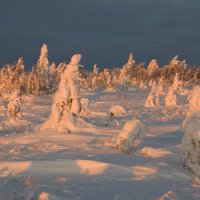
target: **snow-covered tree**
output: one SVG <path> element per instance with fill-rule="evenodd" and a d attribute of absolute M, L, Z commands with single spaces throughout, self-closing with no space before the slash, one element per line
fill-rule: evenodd
<path fill-rule="evenodd" d="M 186 62 L 186 60 L 184 60 L 180 62 L 180 67 L 185 70 L 186 70 L 188 66 Z"/>
<path fill-rule="evenodd" d="M 94 77 L 95 75 L 97 77 L 99 74 L 99 69 L 96 63 L 93 67 L 93 72 L 92 72 Z"/>
<path fill-rule="evenodd" d="M 172 85 L 173 86 L 171 86 L 174 91 L 178 91 L 179 90 L 177 89 L 182 90 L 182 88 L 183 82 L 179 79 L 179 75 L 177 72 L 174 77 L 174 79 Z"/>
<path fill-rule="evenodd" d="M 18 90 L 16 91 L 12 94 L 11 94 L 9 98 L 9 102 L 7 108 L 8 106 L 7 116 L 9 121 L 13 121 L 11 120 L 17 121 L 21 119 L 22 118 L 21 107 L 21 100 L 22 100 L 20 96 L 21 96 L 21 92 L 22 91 Z"/>
<path fill-rule="evenodd" d="M 151 90 L 151 91 L 146 100 L 145 103 L 144 107 L 148 108 L 149 107 L 153 107 L 160 106 L 160 100 L 158 91 L 156 86 L 154 85 Z"/>
<path fill-rule="evenodd" d="M 178 59 L 178 55 L 176 55 L 170 62 L 169 66 L 175 68 L 180 64 L 180 61 Z"/>
<path fill-rule="evenodd" d="M 195 174 L 195 175 L 200 176 L 200 132 L 200 110 L 195 111 L 197 112 L 192 112 L 185 120 L 183 124 L 184 135 L 182 139 L 183 160 L 183 166 L 187 168 L 187 169 Z"/>
<path fill-rule="evenodd" d="M 144 89 L 148 88 L 147 87 L 146 83 L 144 82 L 146 81 L 141 80 L 140 85 L 139 83 L 139 88 Z"/>
<path fill-rule="evenodd" d="M 116 142 L 115 146 L 116 150 L 125 153 L 130 153 L 133 148 L 141 142 L 142 138 L 144 138 L 148 130 L 148 126 L 137 119 L 132 119 L 134 120 L 127 121 L 120 132 L 117 136 L 116 138 Z"/>
<path fill-rule="evenodd" d="M 120 73 L 118 78 L 117 81 L 117 86 L 116 84 L 117 89 L 122 90 L 127 90 L 130 84 L 130 74 L 127 74 L 126 68 L 122 68 L 121 70 L 120 68 Z"/>
<path fill-rule="evenodd" d="M 187 116 L 188 117 L 184 120 L 183 125 L 184 135 L 182 140 L 183 160 L 183 164 L 187 169 L 195 174 L 195 175 L 200 176 L 200 125 L 200 88 L 199 86 L 194 88 L 190 95 L 188 99 L 189 101 L 189 110 Z"/>
<path fill-rule="evenodd" d="M 154 75 L 152 74 L 155 73 L 158 69 L 159 67 L 156 59 L 152 59 L 154 60 L 151 60 L 148 66 L 147 71 L 148 75 L 150 76 Z"/>
<path fill-rule="evenodd" d="M 42 130 L 50 129 L 53 130 L 62 131 L 66 131 L 70 132 L 75 129 L 76 129 L 76 120 L 75 118 L 79 117 L 79 114 L 81 110 L 80 96 L 79 79 L 79 67 L 81 66 L 79 63 L 81 59 L 82 56 L 79 54 L 74 54 L 76 55 L 72 56 L 71 61 L 66 67 L 65 71 L 61 75 L 61 80 L 59 84 L 59 87 L 57 91 L 54 96 L 53 103 L 50 116 L 48 120 L 39 128 Z"/>
<path fill-rule="evenodd" d="M 176 106 L 177 105 L 176 94 L 175 94 L 173 89 L 171 88 L 170 88 L 168 93 L 167 94 L 165 98 L 165 106 Z"/>
<path fill-rule="evenodd" d="M 37 66 L 41 71 L 48 71 L 49 69 L 48 53 L 48 48 L 46 44 L 43 44 L 42 48 L 41 49 L 41 53 L 38 61 Z"/>
<path fill-rule="evenodd" d="M 189 115 L 194 112 L 200 110 L 200 86 L 197 86 L 193 88 L 188 97 L 189 105 L 188 110 L 188 114 L 186 115 Z"/>
<path fill-rule="evenodd" d="M 157 88 L 157 90 L 159 94 L 160 95 L 164 95 L 165 93 L 165 87 L 166 89 L 165 84 L 163 77 L 162 76 L 159 80 Z"/>
<path fill-rule="evenodd" d="M 17 62 L 15 70 L 16 71 L 19 73 L 24 73 L 24 62 L 23 57 L 20 57 Z"/>
<path fill-rule="evenodd" d="M 135 61 L 133 57 L 133 52 L 132 52 L 129 57 L 128 62 L 122 67 L 125 69 L 126 73 L 130 73 L 135 65 Z"/>
<path fill-rule="evenodd" d="M 43 44 L 42 48 L 41 49 L 40 57 L 39 57 L 36 69 L 37 70 L 37 74 L 39 81 L 39 85 L 40 83 L 41 90 L 47 90 L 47 92 L 50 88 L 50 72 L 49 67 L 48 52 L 48 48 L 46 44 Z"/>

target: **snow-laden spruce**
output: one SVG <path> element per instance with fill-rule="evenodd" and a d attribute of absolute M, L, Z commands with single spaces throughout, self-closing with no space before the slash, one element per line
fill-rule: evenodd
<path fill-rule="evenodd" d="M 174 77 L 174 78 L 171 88 L 175 91 L 180 91 L 181 93 L 182 89 L 183 83 L 179 78 L 179 76 L 177 72 Z"/>
<path fill-rule="evenodd" d="M 156 59 L 152 59 L 154 60 L 151 60 L 147 68 L 147 72 L 149 76 L 151 76 L 157 71 L 159 67 Z"/>
<path fill-rule="evenodd" d="M 158 88 L 154 88 L 152 85 L 152 89 L 145 102 L 145 103 L 144 107 L 149 108 L 153 107 L 160 106 L 160 100 L 159 95 L 157 89 Z"/>
<path fill-rule="evenodd" d="M 49 119 L 43 124 L 38 128 L 42 131 L 49 130 L 65 132 L 65 131 L 70 132 L 73 130 L 77 129 L 77 128 L 81 123 L 81 127 L 84 123 L 84 121 L 80 119 L 79 118 L 78 120 L 81 109 L 80 97 L 79 78 L 79 67 L 83 65 L 79 64 L 82 56 L 79 54 L 77 54 L 73 56 L 72 55 L 71 62 L 67 65 L 65 70 L 61 76 L 61 80 L 57 91 L 54 96 L 53 100 L 53 104 L 51 109 L 51 113 Z"/>
<path fill-rule="evenodd" d="M 200 110 L 200 86 L 195 86 L 197 87 L 194 87 L 192 91 L 190 93 L 188 97 L 189 104 L 188 115 L 193 112 L 199 110 Z"/>
<path fill-rule="evenodd" d="M 195 175 L 200 176 L 200 110 L 199 110 L 195 112 L 194 112 L 188 117 L 185 120 L 183 124 L 184 135 L 182 140 L 183 158 L 184 167 L 185 167 L 190 171 L 194 173 Z"/>
<path fill-rule="evenodd" d="M 17 122 L 18 121 L 22 118 L 21 107 L 21 99 L 20 94 L 21 96 L 21 92 L 22 91 L 18 90 L 16 91 L 12 94 L 10 96 L 8 106 L 7 104 L 8 109 L 7 113 L 8 121 L 13 121 Z"/>
<path fill-rule="evenodd" d="M 37 69 L 38 74 L 41 84 L 41 86 L 47 88 L 45 89 L 49 89 L 50 87 L 50 76 L 49 69 L 48 52 L 48 48 L 46 44 L 43 44 L 42 48 L 41 49 L 41 53 L 39 59 L 38 58 Z"/>
<path fill-rule="evenodd" d="M 167 94 L 165 98 L 165 106 L 169 107 L 172 106 L 176 106 L 177 105 L 176 94 L 175 94 L 173 89 L 171 88 L 170 88 L 168 93 Z"/>
<path fill-rule="evenodd" d="M 132 119 L 134 120 L 127 121 L 120 132 L 117 136 L 116 138 L 116 142 L 115 146 L 116 150 L 125 153 L 130 153 L 133 148 L 141 142 L 142 138 L 144 138 L 148 130 L 148 126 L 140 121 L 139 119 Z"/>
<path fill-rule="evenodd" d="M 19 132 L 23 132 L 24 130 L 24 125 L 23 127 L 24 122 L 22 118 L 22 113 L 21 109 L 22 103 L 23 100 L 27 101 L 28 99 L 28 97 L 22 97 L 22 93 L 20 89 L 17 90 L 11 94 L 7 95 L 5 93 L 4 98 L 6 99 L 6 103 L 8 100 L 7 107 L 7 119 L 3 121 L 2 121 L 0 129 L 2 132 L 6 131 L 7 133 L 12 131 Z"/>
<path fill-rule="evenodd" d="M 175 68 L 180 64 L 180 61 L 178 59 L 178 55 L 177 55 L 173 58 L 172 59 L 169 64 L 170 67 Z"/>
<path fill-rule="evenodd" d="M 195 175 L 200 176 L 200 99 L 200 87 L 198 86 L 193 89 L 188 99 L 189 101 L 189 111 L 186 119 L 184 120 L 183 125 L 184 135 L 182 141 L 183 159 L 184 165 L 188 170 L 192 171 Z"/>

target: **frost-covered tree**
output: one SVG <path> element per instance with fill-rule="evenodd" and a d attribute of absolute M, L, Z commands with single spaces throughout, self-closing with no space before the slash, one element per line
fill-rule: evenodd
<path fill-rule="evenodd" d="M 72 56 L 71 61 L 66 67 L 65 71 L 61 75 L 61 80 L 59 84 L 59 87 L 57 91 L 54 96 L 53 103 L 50 116 L 48 120 L 39 128 L 42 130 L 46 130 L 48 129 L 60 131 L 66 131 L 70 132 L 75 129 L 76 129 L 76 120 L 75 118 L 79 117 L 79 113 L 81 112 L 80 95 L 79 80 L 79 67 L 81 66 L 79 63 L 81 59 L 82 56 L 79 54 L 75 54 L 77 55 Z"/>
<path fill-rule="evenodd" d="M 93 72 L 92 72 L 94 77 L 95 75 L 97 77 L 99 74 L 99 69 L 96 63 L 93 67 Z"/>
<path fill-rule="evenodd" d="M 41 53 L 38 61 L 37 66 L 41 71 L 48 71 L 49 69 L 48 53 L 48 48 L 46 44 L 43 44 L 42 48 L 41 49 Z"/>
<path fill-rule="evenodd" d="M 146 81 L 141 80 L 140 85 L 139 83 L 139 88 L 144 89 L 148 88 L 147 87 L 146 83 L 144 82 Z"/>
<path fill-rule="evenodd" d="M 159 67 L 156 59 L 152 59 L 154 60 L 151 60 L 148 66 L 147 71 L 148 75 L 151 76 L 157 71 Z"/>
<path fill-rule="evenodd" d="M 177 104 L 176 94 L 175 94 L 173 89 L 171 88 L 170 88 L 168 93 L 167 94 L 165 98 L 165 106 L 176 106 Z"/>
<path fill-rule="evenodd" d="M 179 75 L 177 72 L 174 77 L 174 79 L 171 87 L 174 91 L 178 91 L 178 90 L 182 91 L 183 82 L 179 79 Z"/>
<path fill-rule="evenodd" d="M 12 94 L 11 94 L 9 98 L 9 102 L 7 108 L 8 106 L 7 116 L 9 121 L 12 120 L 16 121 L 22 118 L 21 107 L 21 99 L 20 94 L 21 96 L 21 92 L 22 91 L 18 90 L 16 91 Z"/>
<path fill-rule="evenodd" d="M 135 65 L 135 61 L 133 57 L 133 52 L 132 52 L 129 57 L 128 62 L 122 67 L 125 69 L 126 73 L 130 73 L 133 69 L 133 68 Z"/>
<path fill-rule="evenodd" d="M 119 134 L 118 134 L 116 138 L 116 142 L 115 146 L 116 150 L 121 152 L 124 153 L 130 153 L 133 148 L 140 143 L 145 136 L 148 131 L 148 126 L 137 119 L 133 119 L 126 122 Z"/>
<path fill-rule="evenodd" d="M 48 91 L 50 88 L 50 72 L 49 67 L 48 52 L 48 48 L 46 44 L 43 44 L 42 48 L 41 49 L 40 57 L 39 57 L 36 69 L 38 78 L 39 78 L 39 82 L 41 89 L 41 90 L 45 91 L 46 90 Z"/>
<path fill-rule="evenodd" d="M 137 85 L 140 85 L 141 81 L 145 81 L 146 82 L 148 77 L 147 75 L 147 71 L 146 71 L 144 63 L 139 63 L 139 64 L 135 66 L 131 75 L 131 80 L 135 79 L 137 81 Z"/>
<path fill-rule="evenodd" d="M 189 110 L 187 116 L 188 117 L 184 120 L 183 125 L 184 135 L 182 139 L 183 160 L 183 166 L 187 168 L 187 169 L 195 174 L 195 175 L 200 176 L 200 125 L 200 97 L 200 88 L 199 86 L 194 88 L 189 97 Z"/>
<path fill-rule="evenodd" d="M 7 93 L 11 93 L 19 89 L 20 87 L 24 89 L 26 82 L 26 76 L 24 68 L 24 62 L 22 57 L 20 58 L 19 58 L 16 64 L 10 64 L 6 65 L 1 69 L 0 78 L 0 91 L 3 92 Z"/>
<path fill-rule="evenodd" d="M 176 55 L 170 62 L 169 66 L 175 68 L 179 66 L 180 62 L 178 59 L 178 55 Z"/>
<path fill-rule="evenodd" d="M 200 86 L 197 86 L 193 88 L 188 97 L 189 105 L 188 110 L 188 114 L 186 115 L 189 115 L 194 112 L 200 110 Z"/>
<path fill-rule="evenodd" d="M 154 90 L 152 89 L 145 102 L 145 103 L 144 107 L 148 108 L 149 107 L 155 107 L 160 105 L 160 101 L 158 92 L 156 91 L 158 90 Z"/>
<path fill-rule="evenodd" d="M 129 72 L 128 74 L 126 68 L 122 68 L 121 70 L 120 68 L 120 73 L 118 78 L 117 79 L 116 83 L 117 83 L 116 87 L 118 88 L 116 89 L 123 90 L 127 90 L 130 85 L 131 81 L 130 76 Z"/>
<path fill-rule="evenodd" d="M 184 60 L 180 62 L 180 67 L 184 70 L 186 70 L 188 66 L 186 62 L 186 60 Z"/>

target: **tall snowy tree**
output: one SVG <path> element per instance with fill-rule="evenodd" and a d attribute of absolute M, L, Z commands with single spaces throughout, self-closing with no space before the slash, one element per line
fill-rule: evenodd
<path fill-rule="evenodd" d="M 50 86 L 50 75 L 48 55 L 48 48 L 46 44 L 43 44 L 42 49 L 41 47 L 41 52 L 37 65 L 36 70 L 37 68 L 37 76 L 39 77 L 39 81 L 40 83 L 41 89 L 45 90 L 49 90 Z"/>
<path fill-rule="evenodd" d="M 132 52 L 129 57 L 128 62 L 124 65 L 122 69 L 123 69 L 127 76 L 129 74 L 130 76 L 131 71 L 132 73 L 133 68 L 135 65 L 135 61 L 133 57 L 133 52 Z"/>
<path fill-rule="evenodd" d="M 61 80 L 59 84 L 59 87 L 57 91 L 54 96 L 53 103 L 50 116 L 48 120 L 39 128 L 42 130 L 46 130 L 48 129 L 60 131 L 66 131 L 70 132 L 75 129 L 76 129 L 77 124 L 77 120 L 75 119 L 79 118 L 79 115 L 81 111 L 80 95 L 79 80 L 79 67 L 81 66 L 79 63 L 81 59 L 82 56 L 79 54 L 75 54 L 77 55 L 72 56 L 71 61 L 66 67 L 65 71 L 61 74 Z"/>

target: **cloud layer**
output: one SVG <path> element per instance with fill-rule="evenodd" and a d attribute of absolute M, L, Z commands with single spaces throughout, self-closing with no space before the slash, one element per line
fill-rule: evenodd
<path fill-rule="evenodd" d="M 174 55 L 179 54 L 181 59 L 185 58 L 191 64 L 195 64 L 200 63 L 200 59 L 199 55 L 200 49 L 200 39 L 199 41 L 200 29 L 198 19 L 200 19 L 200 0 L 195 0 L 191 1 L 187 0 L 89 0 L 36 0 L 32 1 L 22 0 L 2 0 L 0 8 L 0 65 L 17 60 L 18 57 L 23 56 L 26 64 L 30 66 L 36 63 L 42 43 L 47 43 L 49 48 L 49 55 L 50 61 L 60 62 L 63 61 L 69 61 L 70 56 L 75 52 L 79 52 L 83 54 L 83 64 L 90 66 L 96 63 L 104 67 L 115 66 L 119 66 L 126 62 L 130 52 L 134 49 L 136 62 L 144 61 L 148 63 L 151 58 L 156 58 L 161 65 L 169 61 Z"/>

